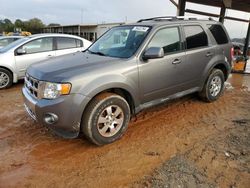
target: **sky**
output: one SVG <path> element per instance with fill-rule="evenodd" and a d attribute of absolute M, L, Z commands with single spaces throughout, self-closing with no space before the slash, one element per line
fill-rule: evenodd
<path fill-rule="evenodd" d="M 168 0 L 86 0 L 82 1 L 78 0 L 18 0 L 12 1 L 0 0 L 0 19 L 8 18 L 14 21 L 17 19 L 27 20 L 36 17 L 41 19 L 45 24 L 54 23 L 58 23 L 62 25 L 77 24 L 121 22 L 134 22 L 142 18 L 145 18 L 159 16 L 176 16 L 176 7 Z M 248 25 L 245 23 L 233 21 L 226 21 L 225 25 L 229 33 L 231 38 L 240 37 L 245 37 L 246 35 Z M 186 8 L 219 14 L 220 10 L 219 8 L 213 7 L 203 6 L 191 3 L 187 3 Z M 226 13 L 227 16 L 233 16 L 246 19 L 250 19 L 250 13 L 228 10 Z M 190 13 L 185 15 L 191 15 Z M 200 15 L 193 15 L 196 16 Z"/>

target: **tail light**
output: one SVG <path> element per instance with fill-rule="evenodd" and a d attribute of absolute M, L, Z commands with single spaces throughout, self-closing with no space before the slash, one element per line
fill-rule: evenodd
<path fill-rule="evenodd" d="M 233 59 L 234 55 L 234 49 L 235 48 L 231 47 L 230 54 L 231 55 L 231 59 Z"/>

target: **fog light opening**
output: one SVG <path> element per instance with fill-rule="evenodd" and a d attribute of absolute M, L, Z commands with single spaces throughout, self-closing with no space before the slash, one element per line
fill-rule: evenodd
<path fill-rule="evenodd" d="M 47 113 L 47 115 L 46 113 L 44 119 L 45 123 L 50 124 L 50 125 L 56 123 L 58 120 L 58 116 L 55 114 L 51 113 Z"/>

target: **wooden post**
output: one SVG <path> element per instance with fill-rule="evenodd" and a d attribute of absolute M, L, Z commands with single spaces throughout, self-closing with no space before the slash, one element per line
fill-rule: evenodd
<path fill-rule="evenodd" d="M 247 33 L 245 41 L 244 49 L 243 50 L 243 54 L 245 61 L 244 71 L 245 71 L 248 58 L 248 48 L 249 44 L 250 32 L 250 20 L 249 20 Z"/>
<path fill-rule="evenodd" d="M 178 16 L 184 16 L 185 12 L 186 2 L 186 0 L 179 0 L 178 3 Z"/>
<path fill-rule="evenodd" d="M 226 9 L 224 3 L 223 4 L 221 7 L 219 19 L 219 23 L 220 21 L 223 25 L 225 16 Z"/>

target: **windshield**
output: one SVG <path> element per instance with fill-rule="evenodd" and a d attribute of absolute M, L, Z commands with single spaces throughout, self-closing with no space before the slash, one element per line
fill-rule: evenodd
<path fill-rule="evenodd" d="M 106 56 L 122 58 L 128 58 L 132 56 L 137 50 L 146 37 L 150 30 L 150 27 L 142 26 L 119 26 L 121 27 L 116 27 L 110 30 L 106 33 L 91 46 L 88 50 L 91 53 Z"/>
<path fill-rule="evenodd" d="M 6 52 L 12 48 L 20 44 L 21 44 L 29 39 L 29 37 L 24 37 L 26 38 L 22 38 L 18 40 L 16 40 L 16 41 L 11 43 L 4 47 L 0 49 L 0 53 L 2 53 Z"/>

